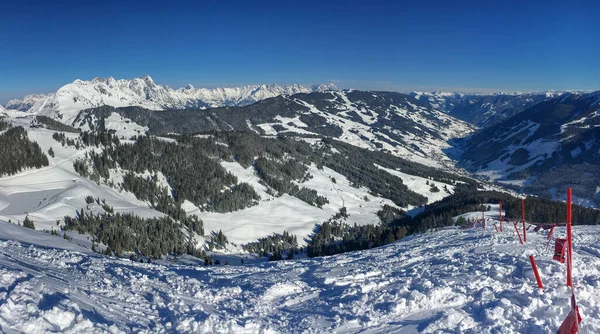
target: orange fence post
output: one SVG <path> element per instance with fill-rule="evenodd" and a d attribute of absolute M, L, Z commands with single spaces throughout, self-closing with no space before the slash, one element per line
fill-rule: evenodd
<path fill-rule="evenodd" d="M 525 206 L 524 199 L 522 199 L 522 219 L 523 237 L 523 241 L 526 242 L 526 236 L 525 219 Z"/>
<path fill-rule="evenodd" d="M 533 270 L 537 283 L 537 284 L 540 289 L 544 289 L 539 272 L 533 255 L 530 255 L 529 257 Z"/>
<path fill-rule="evenodd" d="M 517 227 L 518 222 L 517 224 L 515 221 L 514 226 L 515 230 L 519 238 L 521 244 L 523 244 L 523 240 L 522 239 L 519 231 Z"/>
<path fill-rule="evenodd" d="M 552 237 L 555 226 L 552 226 L 549 233 L 547 237 L 548 241 L 546 249 L 546 251 L 548 250 L 550 242 L 551 242 Z"/>
<path fill-rule="evenodd" d="M 567 218 L 566 216 L 567 224 L 566 228 L 567 240 L 567 286 L 573 287 L 572 280 L 572 255 L 573 251 L 572 244 L 572 189 L 568 187 L 567 194 Z"/>

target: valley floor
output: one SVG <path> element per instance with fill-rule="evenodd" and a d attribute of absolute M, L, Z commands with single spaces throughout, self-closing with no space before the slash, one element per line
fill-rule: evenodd
<path fill-rule="evenodd" d="M 502 233 L 494 233 L 493 229 L 464 231 L 452 228 L 410 237 L 380 248 L 328 257 L 266 263 L 209 267 L 162 262 L 149 264 L 99 256 L 82 247 L 46 233 L 28 230 L 9 223 L 0 223 L 0 332 L 74 332 L 81 333 L 104 332 L 151 332 L 320 333 L 327 332 L 366 333 L 415 332 L 508 333 L 550 333 L 556 330 L 569 311 L 569 292 L 565 286 L 565 266 L 551 260 L 551 250 L 545 251 L 545 234 L 528 233 L 528 245 L 520 245 L 513 230 L 507 229 Z M 582 333 L 600 333 L 600 249 L 598 227 L 574 227 L 574 276 L 578 300 L 583 318 Z M 528 257 L 530 253 L 535 254 L 546 288 L 543 292 L 536 287 Z"/>

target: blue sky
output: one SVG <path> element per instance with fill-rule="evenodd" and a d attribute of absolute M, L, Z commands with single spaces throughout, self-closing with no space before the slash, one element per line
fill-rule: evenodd
<path fill-rule="evenodd" d="M 130 78 L 150 74 L 157 83 L 178 87 L 188 84 L 209 87 L 261 83 L 311 83 L 332 82 L 343 88 L 373 89 L 403 91 L 420 90 L 488 91 L 497 90 L 600 89 L 600 26 L 596 17 L 600 6 L 591 1 L 496 1 L 457 2 L 445 1 L 314 1 L 241 2 L 231 1 L 146 1 L 135 4 L 128 1 L 64 1 L 48 2 L 4 0 L 0 12 L 0 101 L 30 93 L 52 91 L 73 80 L 100 77 Z"/>

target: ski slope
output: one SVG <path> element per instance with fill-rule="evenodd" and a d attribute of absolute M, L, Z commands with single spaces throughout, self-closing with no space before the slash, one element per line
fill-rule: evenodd
<path fill-rule="evenodd" d="M 493 333 L 554 333 L 568 313 L 570 292 L 565 286 L 565 266 L 551 260 L 551 251 L 545 251 L 546 233 L 528 233 L 528 244 L 520 245 L 515 233 L 508 228 L 501 234 L 492 229 L 464 230 L 453 228 L 413 236 L 380 248 L 328 257 L 254 264 L 207 267 L 178 262 L 138 263 L 123 259 L 102 257 L 59 237 L 0 222 L 0 331 L 7 333 L 17 332 L 116 333 L 132 332 L 233 333 Z M 574 281 L 582 318 L 581 333 L 600 333 L 600 235 L 597 227 L 575 226 L 574 231 Z M 544 291 L 537 289 L 528 257 L 535 254 L 545 287 Z M 556 235 L 565 234 L 560 228 Z"/>

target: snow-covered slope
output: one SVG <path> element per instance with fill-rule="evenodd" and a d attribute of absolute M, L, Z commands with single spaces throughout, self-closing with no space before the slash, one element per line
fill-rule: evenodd
<path fill-rule="evenodd" d="M 75 211 L 88 206 L 83 198 L 88 195 L 106 199 L 107 203 L 113 206 L 116 212 L 129 212 L 133 211 L 140 216 L 149 217 L 163 216 L 164 214 L 152 209 L 145 203 L 136 199 L 134 195 L 103 186 L 99 186 L 87 179 L 83 178 L 73 170 L 73 162 L 79 157 L 83 156 L 89 149 L 76 150 L 70 147 L 63 147 L 52 138 L 53 131 L 39 128 L 28 130 L 28 137 L 39 144 L 45 153 L 52 147 L 55 157 L 48 157 L 50 166 L 38 169 L 30 169 L 14 175 L 0 177 L 0 220 L 22 221 L 27 214 L 35 223 L 37 228 L 49 230 L 58 228 L 56 221 L 67 215 L 73 216 Z M 14 126 L 19 125 L 26 127 L 32 122 L 30 116 L 11 120 Z M 79 135 L 67 133 L 66 137 L 75 138 Z"/>
<path fill-rule="evenodd" d="M 413 236 L 380 248 L 322 258 L 240 265 L 239 259 L 230 266 L 205 267 L 160 261 L 150 264 L 96 255 L 59 237 L 0 222 L 0 277 L 4 287 L 0 293 L 0 325 L 3 332 L 125 333 L 130 332 L 231 333 L 530 333 L 554 333 L 569 311 L 570 290 L 565 287 L 565 266 L 551 259 L 552 251 L 545 251 L 546 233 L 528 233 L 528 244 L 521 246 L 513 230 L 507 229 L 502 233 L 485 230 L 462 230 L 454 228 Z M 582 318 L 581 333 L 600 333 L 600 234 L 597 227 L 575 226 L 574 231 L 574 283 Z M 534 253 L 546 290 L 537 289 L 528 257 Z M 563 229 L 558 229 L 557 235 L 565 234 Z"/>
<path fill-rule="evenodd" d="M 51 94 L 32 94 L 28 95 L 21 99 L 14 99 L 9 101 L 6 105 L 6 109 L 11 109 L 21 111 L 27 111 L 31 109 L 35 104 L 48 98 Z"/>
<path fill-rule="evenodd" d="M 348 90 L 330 92 L 322 94 L 300 94 L 289 98 L 308 108 L 309 112 L 324 120 L 325 125 L 338 129 L 341 133 L 339 139 L 353 145 L 365 148 L 383 150 L 418 163 L 440 167 L 454 166 L 444 151 L 450 147 L 449 140 L 464 137 L 476 129 L 468 123 L 450 116 L 415 99 L 408 95 L 394 92 L 371 92 Z M 281 119 L 279 123 L 284 132 L 295 132 L 307 128 L 294 122 L 290 124 L 287 119 Z"/>
<path fill-rule="evenodd" d="M 238 162 L 221 162 L 225 169 L 238 177 L 239 182 L 246 182 L 255 188 L 261 198 L 256 206 L 228 213 L 217 213 L 202 211 L 189 202 L 183 207 L 190 213 L 196 214 L 203 220 L 206 232 L 222 230 L 230 240 L 238 244 L 252 242 L 259 238 L 286 231 L 296 234 L 301 243 L 303 239 L 312 233 L 315 225 L 323 222 L 345 206 L 349 215 L 348 222 L 360 224 L 379 223 L 377 213 L 385 204 L 395 206 L 389 199 L 373 195 L 365 187 L 353 187 L 346 177 L 328 168 L 318 169 L 313 165 L 309 170 L 313 178 L 301 185 L 316 190 L 321 195 L 328 198 L 329 203 L 320 208 L 308 204 L 298 198 L 286 195 L 279 197 L 268 195 L 253 168 L 244 169 Z M 160 217 L 165 214 L 150 208 L 150 204 L 139 200 L 131 193 L 115 189 L 103 184 L 99 185 L 79 175 L 73 168 L 73 162 L 95 148 L 76 149 L 72 146 L 63 146 L 52 138 L 53 131 L 42 128 L 29 128 L 34 116 L 25 114 L 26 117 L 10 119 L 14 126 L 20 125 L 27 129 L 29 138 L 39 144 L 45 153 L 52 147 L 55 157 L 48 157 L 50 166 L 39 169 L 32 169 L 10 176 L 0 177 L 0 220 L 23 221 L 27 214 L 35 223 L 38 229 L 59 229 L 55 222 L 66 216 L 74 216 L 76 210 L 88 207 L 84 199 L 90 195 L 95 198 L 106 199 L 106 203 L 114 207 L 115 212 L 131 212 L 144 217 Z M 108 128 L 114 127 L 118 134 L 124 134 L 128 137 L 136 133 L 138 125 L 116 117 L 106 122 Z M 111 170 L 111 181 L 117 184 L 122 182 L 122 170 Z M 65 133 L 68 138 L 77 138 L 79 134 Z M 332 182 L 330 178 L 335 178 L 336 182 Z"/>
<path fill-rule="evenodd" d="M 525 190 L 543 196 L 553 197 L 557 189 L 573 188 L 574 194 L 581 199 L 582 204 L 598 206 L 600 198 L 598 179 L 600 175 L 600 115 L 599 92 L 584 94 L 566 94 L 538 104 L 493 127 L 480 130 L 467 139 L 463 158 L 468 161 L 467 166 L 475 171 L 492 179 L 519 186 L 524 186 Z"/>
<path fill-rule="evenodd" d="M 362 148 L 385 151 L 409 160 L 438 167 L 451 167 L 455 164 L 448 158 L 446 151 L 450 146 L 449 141 L 454 138 L 463 137 L 475 130 L 474 126 L 435 109 L 405 94 L 390 92 L 371 92 L 348 90 L 338 91 L 304 93 L 267 99 L 248 106 L 215 108 L 204 110 L 173 110 L 157 112 L 139 108 L 121 108 L 103 107 L 86 110 L 77 117 L 73 125 L 82 128 L 87 124 L 91 127 L 100 126 L 99 121 L 115 113 L 133 120 L 142 126 L 148 126 L 150 133 L 164 135 L 171 133 L 191 133 L 234 130 L 245 131 L 251 130 L 262 135 L 271 136 L 281 134 L 286 136 L 311 137 L 331 137 Z"/>
<path fill-rule="evenodd" d="M 56 93 L 47 95 L 31 95 L 22 100 L 13 100 L 8 103 L 10 108 L 48 116 L 70 124 L 81 110 L 107 105 L 116 107 L 133 106 L 138 106 L 153 110 L 198 108 L 247 105 L 264 99 L 281 95 L 289 95 L 304 92 L 336 90 L 335 85 L 331 84 L 313 86 L 309 88 L 298 85 L 252 85 L 233 88 L 197 89 L 190 85 L 186 87 L 175 90 L 169 87 L 155 84 L 150 76 L 146 75 L 140 78 L 115 80 L 114 78 L 96 78 L 90 81 L 77 80 L 60 88 Z"/>
<path fill-rule="evenodd" d="M 564 94 L 566 92 L 549 91 L 544 92 L 499 92 L 491 94 L 487 93 L 461 93 L 439 92 L 413 92 L 409 94 L 419 100 L 427 103 L 431 106 L 439 110 L 444 111 L 453 116 L 481 127 L 492 125 L 515 115 L 538 103 Z"/>

